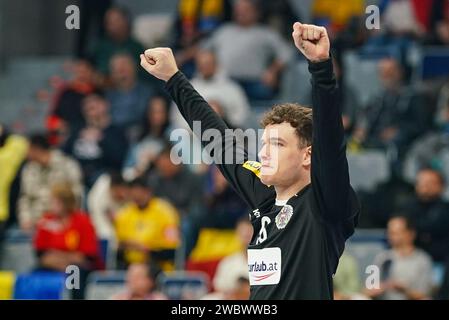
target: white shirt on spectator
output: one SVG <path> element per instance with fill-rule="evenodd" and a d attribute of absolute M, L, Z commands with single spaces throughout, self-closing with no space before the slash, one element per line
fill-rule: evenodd
<path fill-rule="evenodd" d="M 242 252 L 228 256 L 224 258 L 219 264 L 213 280 L 214 290 L 220 292 L 228 292 L 235 289 L 236 286 L 240 277 L 248 278 L 249 274 L 248 269 L 248 264 L 246 255 Z"/>

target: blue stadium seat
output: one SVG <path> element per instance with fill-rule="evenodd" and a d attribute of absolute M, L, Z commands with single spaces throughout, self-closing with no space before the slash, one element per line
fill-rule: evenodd
<path fill-rule="evenodd" d="M 14 289 L 14 299 L 50 300 L 62 300 L 65 287 L 65 273 L 46 271 L 36 271 L 31 273 L 18 275 Z"/>
<path fill-rule="evenodd" d="M 449 76 L 449 49 L 447 48 L 434 47 L 424 49 L 421 55 L 421 60 L 419 64 L 417 69 L 418 73 L 417 77 L 422 80 L 427 80 L 435 78 L 441 78 Z"/>
<path fill-rule="evenodd" d="M 93 272 L 88 276 L 85 295 L 86 300 L 105 300 L 109 299 L 114 295 L 122 291 L 125 287 L 125 283 L 126 271 L 100 271 L 96 272 Z"/>
<path fill-rule="evenodd" d="M 181 271 L 177 271 L 159 275 L 157 282 L 161 291 L 171 300 L 195 300 L 199 299 L 208 293 L 209 289 L 209 280 L 207 274 L 203 272 L 191 271 L 193 272 Z"/>

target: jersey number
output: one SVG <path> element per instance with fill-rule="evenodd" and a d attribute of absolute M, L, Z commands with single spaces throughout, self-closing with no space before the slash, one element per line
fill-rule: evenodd
<path fill-rule="evenodd" d="M 267 238 L 267 233 L 266 226 L 270 224 L 271 223 L 271 219 L 270 218 L 265 216 L 266 217 L 262 217 L 261 224 L 261 230 L 259 231 L 259 235 L 257 239 L 256 244 L 260 244 L 266 240 Z"/>

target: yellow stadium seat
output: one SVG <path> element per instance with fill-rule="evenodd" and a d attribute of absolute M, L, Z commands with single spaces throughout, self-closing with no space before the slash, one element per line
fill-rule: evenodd
<path fill-rule="evenodd" d="M 0 271 L 0 300 L 9 300 L 13 299 L 13 291 L 16 277 L 14 272 L 4 271 Z"/>
<path fill-rule="evenodd" d="M 240 242 L 234 230 L 230 230 L 210 229 L 206 228 L 201 230 L 198 239 L 197 243 L 190 256 L 190 260 L 193 262 L 202 262 L 220 259 L 229 255 L 233 254 L 242 250 Z"/>

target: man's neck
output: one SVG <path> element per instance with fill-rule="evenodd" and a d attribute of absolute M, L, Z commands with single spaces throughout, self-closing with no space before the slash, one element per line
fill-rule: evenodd
<path fill-rule="evenodd" d="M 399 247 L 394 250 L 397 252 L 398 256 L 399 255 L 403 257 L 405 257 L 411 255 L 415 251 L 415 247 L 412 245 L 406 245 Z"/>
<path fill-rule="evenodd" d="M 285 186 L 275 186 L 276 194 L 276 199 L 281 201 L 285 201 L 288 200 L 295 195 L 305 187 L 311 182 L 310 177 L 306 178 L 308 179 L 302 179 L 297 182 L 296 183 L 289 186 L 283 187 Z"/>

